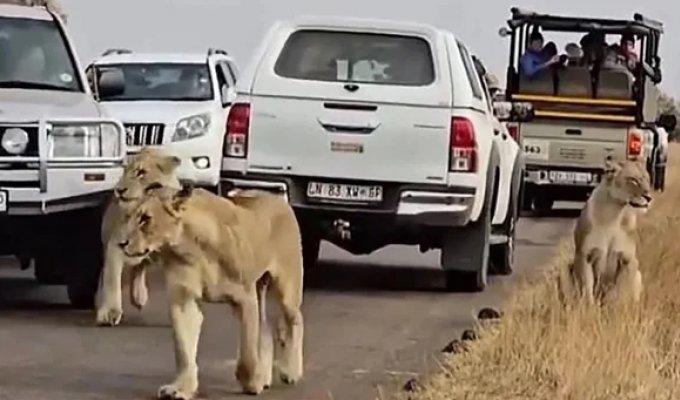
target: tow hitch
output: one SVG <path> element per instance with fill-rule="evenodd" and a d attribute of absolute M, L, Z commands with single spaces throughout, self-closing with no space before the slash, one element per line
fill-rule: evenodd
<path fill-rule="evenodd" d="M 333 230 L 334 234 L 338 236 L 342 240 L 351 240 L 351 229 L 350 222 L 340 219 L 336 219 L 333 223 Z"/>

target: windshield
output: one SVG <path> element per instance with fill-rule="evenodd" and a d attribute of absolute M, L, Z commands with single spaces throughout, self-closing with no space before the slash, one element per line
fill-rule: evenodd
<path fill-rule="evenodd" d="M 289 78 L 311 80 L 368 83 L 415 86 L 424 86 L 433 82 L 435 76 L 432 55 L 429 43 L 420 37 L 382 34 L 313 30 L 299 30 L 290 36 L 275 65 L 275 71 L 278 75 Z"/>
<path fill-rule="evenodd" d="M 67 46 L 65 38 L 55 22 L 29 19 L 0 17 L 0 88 L 51 89 L 73 91 L 84 91 L 76 72 L 75 63 Z"/>
<path fill-rule="evenodd" d="M 98 76 L 104 71 L 119 70 L 124 78 L 124 90 L 122 94 L 114 96 L 100 96 L 101 101 L 182 101 L 205 101 L 213 98 L 213 89 L 208 67 L 205 63 L 190 63 L 185 64 L 173 63 L 126 63 L 113 65 L 101 65 L 96 67 Z"/>

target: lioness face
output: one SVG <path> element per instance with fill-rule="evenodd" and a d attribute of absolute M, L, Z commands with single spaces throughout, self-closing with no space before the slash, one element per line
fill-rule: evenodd
<path fill-rule="evenodd" d="M 146 189 L 146 194 L 134 210 L 130 213 L 119 245 L 127 257 L 132 260 L 141 261 L 165 247 L 178 243 L 183 233 L 183 226 L 181 217 L 185 207 L 185 203 L 191 195 L 191 188 L 184 188 L 180 190 L 163 188 L 158 185 L 152 185 L 156 190 Z"/>
<path fill-rule="evenodd" d="M 114 189 L 114 194 L 122 206 L 129 209 L 134 207 L 134 203 L 143 198 L 146 188 L 153 184 L 157 184 L 168 187 L 179 188 L 180 184 L 175 174 L 175 170 L 180 164 L 179 158 L 165 155 L 157 151 L 146 148 L 137 154 L 131 157 L 124 170 L 123 175 L 117 184 Z"/>
<path fill-rule="evenodd" d="M 612 197 L 640 211 L 645 212 L 649 206 L 652 199 L 652 190 L 649 175 L 643 162 L 639 161 L 630 161 L 616 162 L 608 160 L 605 173 L 608 185 L 608 191 Z"/>

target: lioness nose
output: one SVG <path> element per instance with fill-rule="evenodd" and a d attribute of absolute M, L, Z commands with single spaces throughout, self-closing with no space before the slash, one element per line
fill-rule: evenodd
<path fill-rule="evenodd" d="M 644 194 L 646 195 L 643 195 L 643 198 L 648 201 L 648 202 L 652 200 L 652 196 L 648 194 Z"/>
<path fill-rule="evenodd" d="M 123 195 L 127 190 L 127 188 L 118 188 L 117 187 L 116 192 L 118 195 Z"/>
<path fill-rule="evenodd" d="M 119 244 L 118 244 L 120 248 L 125 248 L 129 243 L 129 241 L 125 240 L 127 241 L 119 242 Z"/>

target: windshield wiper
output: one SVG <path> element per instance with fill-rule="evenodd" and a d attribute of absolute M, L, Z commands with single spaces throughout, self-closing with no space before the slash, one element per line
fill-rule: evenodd
<path fill-rule="evenodd" d="M 72 91 L 76 91 L 74 88 L 57 85 L 46 83 L 36 82 L 17 80 L 8 80 L 4 81 L 0 80 L 0 88 L 21 89 L 28 89 L 49 90 Z"/>

